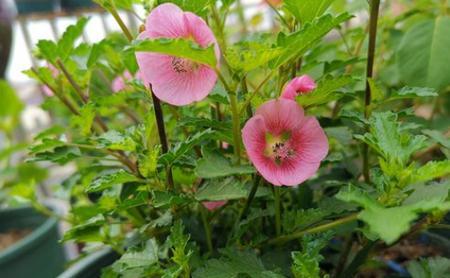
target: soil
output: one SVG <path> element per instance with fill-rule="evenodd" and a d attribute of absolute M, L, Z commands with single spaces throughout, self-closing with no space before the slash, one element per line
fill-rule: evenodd
<path fill-rule="evenodd" d="M 1 251 L 5 249 L 19 241 L 24 238 L 32 232 L 30 229 L 26 229 L 22 230 L 13 229 L 11 230 L 10 230 L 5 233 L 0 233 L 0 251 Z"/>

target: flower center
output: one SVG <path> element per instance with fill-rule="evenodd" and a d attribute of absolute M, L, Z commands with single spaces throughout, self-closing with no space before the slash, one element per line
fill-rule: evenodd
<path fill-rule="evenodd" d="M 294 156 L 295 152 L 292 148 L 289 143 L 290 133 L 284 133 L 279 136 L 274 136 L 269 133 L 265 135 L 267 144 L 265 152 L 266 156 L 274 160 L 275 163 L 279 165 L 286 159 Z"/>
<path fill-rule="evenodd" d="M 191 72 L 197 69 L 198 68 L 198 64 L 188 59 L 181 58 L 177 57 L 173 57 L 171 64 L 174 71 L 178 73 L 184 73 Z"/>

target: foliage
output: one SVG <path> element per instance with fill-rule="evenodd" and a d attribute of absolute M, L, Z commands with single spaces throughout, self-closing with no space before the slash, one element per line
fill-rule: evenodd
<path fill-rule="evenodd" d="M 122 32 L 109 34 L 98 43 L 81 42 L 82 32 L 93 32 L 89 18 L 81 17 L 56 41 L 40 40 L 34 53 L 42 63 L 24 73 L 47 87 L 54 95 L 45 97 L 41 107 L 51 113 L 53 125 L 34 136 L 33 142 L 16 138 L 23 134 L 19 125 L 25 107 L 8 84 L 0 81 L 0 144 L 0 201 L 12 205 L 28 202 L 45 213 L 51 213 L 39 201 L 36 192 L 48 177 L 46 169 L 66 165 L 74 169 L 73 174 L 51 184 L 52 195 L 69 203 L 69 212 L 62 217 L 71 226 L 62 239 L 84 244 L 86 253 L 107 245 L 118 253 L 119 259 L 103 270 L 103 277 L 336 277 L 362 274 L 385 248 L 445 221 L 444 215 L 449 211 L 450 142 L 448 137 L 449 99 L 449 7 L 442 1 L 382 1 L 374 59 L 374 76 L 366 79 L 366 63 L 372 49 L 367 47 L 370 32 L 364 17 L 350 20 L 354 15 L 366 14 L 371 6 L 363 1 L 319 0 L 286 0 L 280 5 L 261 3 L 252 18 L 238 0 L 179 0 L 140 1 L 135 0 L 96 0 L 116 20 Z M 306 73 L 318 82 L 316 89 L 295 98 L 307 117 L 317 117 L 328 139 L 329 152 L 312 178 L 295 187 L 274 187 L 262 178 L 250 162 L 242 144 L 241 129 L 262 103 L 280 96 L 288 81 Z M 214 69 L 218 81 L 207 98 L 186 106 L 174 106 L 161 102 L 161 111 L 142 79 L 135 54 L 146 52 L 177 57 L 195 69 L 200 64 Z M 158 5 L 167 2 L 175 3 L 184 10 L 197 14 L 212 28 L 222 55 L 217 58 L 215 46 L 200 47 L 191 37 L 143 39 L 123 23 L 117 9 L 130 10 L 139 7 L 148 13 Z M 410 262 L 407 267 L 413 277 L 441 277 L 448 262 L 443 257 Z M 124 79 L 124 89 L 112 93 L 112 81 Z M 392 2 L 401 5 L 400 15 L 392 15 Z M 263 9 L 272 9 L 274 16 L 265 21 Z M 206 209 L 221 204 L 213 210 Z"/>

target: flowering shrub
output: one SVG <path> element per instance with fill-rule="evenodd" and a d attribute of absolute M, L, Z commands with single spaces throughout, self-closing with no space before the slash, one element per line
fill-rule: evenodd
<path fill-rule="evenodd" d="M 71 205 L 70 214 L 64 218 L 73 225 L 63 240 L 85 243 L 89 246 L 108 245 L 121 257 L 104 271 L 104 277 L 339 277 L 351 277 L 367 268 L 371 259 L 386 263 L 378 255 L 382 250 L 441 222 L 450 205 L 448 197 L 449 183 L 444 179 L 450 172 L 448 138 L 442 133 L 448 126 L 448 109 L 443 108 L 450 83 L 448 72 L 450 64 L 435 59 L 448 60 L 448 7 L 424 6 L 426 20 L 407 11 L 401 17 L 393 18 L 387 13 L 377 25 L 379 1 L 373 0 L 362 12 L 370 11 L 370 23 L 355 26 L 349 13 L 340 11 L 358 9 L 344 1 L 310 0 L 261 1 L 259 9 L 271 9 L 274 19 L 270 30 L 258 29 L 255 22 L 246 18 L 241 3 L 232 0 L 160 1 L 96 0 L 115 18 L 123 33 L 110 35 L 95 44 L 77 43 L 89 19 L 83 18 L 68 28 L 59 41 L 41 40 L 37 45 L 37 56 L 51 65 L 31 69 L 25 73 L 42 83 L 51 93 L 43 106 L 54 112 L 56 125 L 38 135 L 31 150 L 30 160 L 76 165 L 77 171 L 59 186 L 59 196 L 66 196 Z M 129 30 L 117 9 L 129 9 L 141 1 L 148 14 L 139 30 Z M 238 23 L 227 21 L 234 16 Z"/>

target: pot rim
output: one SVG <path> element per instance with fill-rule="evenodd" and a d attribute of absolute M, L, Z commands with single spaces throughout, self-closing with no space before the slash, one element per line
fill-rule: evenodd
<path fill-rule="evenodd" d="M 37 245 L 49 236 L 52 229 L 57 226 L 58 222 L 57 218 L 47 218 L 43 223 L 36 228 L 28 235 L 17 242 L 8 247 L 2 251 L 0 251 L 0 265 L 7 263 L 12 260 L 23 255 L 27 251 Z M 12 211 L 24 210 L 22 211 L 33 209 L 27 206 L 26 207 L 12 208 L 8 208 L 0 210 L 0 213 L 8 213 Z"/>

